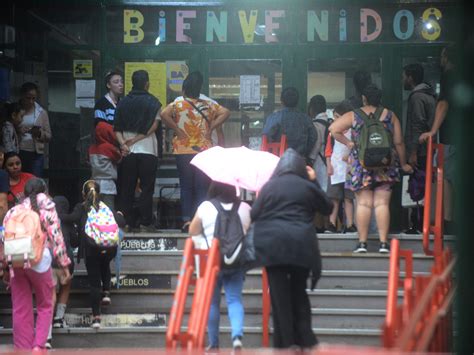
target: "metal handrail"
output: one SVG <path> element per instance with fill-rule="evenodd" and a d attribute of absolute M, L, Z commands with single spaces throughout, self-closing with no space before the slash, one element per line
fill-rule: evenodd
<path fill-rule="evenodd" d="M 455 288 L 444 290 L 445 295 L 442 295 L 442 308 L 433 303 L 440 301 L 435 299 L 435 293 L 443 290 L 438 289 L 451 279 L 456 260 L 454 258 L 444 269 L 441 275 L 432 275 L 427 286 L 424 289 L 421 297 L 413 311 L 410 321 L 403 329 L 397 342 L 395 347 L 404 350 L 411 351 L 415 350 L 420 351 L 426 350 L 428 343 L 432 337 L 432 329 L 434 329 L 439 318 L 439 313 L 441 309 L 444 313 L 452 302 Z M 419 337 L 420 332 L 416 332 L 416 329 L 420 327 L 420 322 L 427 314 L 431 309 L 432 316 L 430 319 Z M 415 336 L 421 339 L 418 346 L 412 343 Z"/>
<path fill-rule="evenodd" d="M 210 250 L 198 250 L 194 248 L 194 243 L 190 237 L 185 241 L 184 253 L 170 315 L 168 327 L 166 334 L 166 347 L 169 349 L 176 349 L 180 346 L 187 349 L 200 349 L 204 348 L 204 341 L 210 306 L 217 276 L 220 266 L 219 241 L 214 237 Z M 186 332 L 181 331 L 186 301 L 190 285 L 195 285 L 194 294 Z M 194 279 L 193 276 L 195 269 L 195 257 L 199 256 L 199 270 Z"/>
<path fill-rule="evenodd" d="M 425 255 L 434 255 L 434 260 L 431 277 L 419 276 L 413 279 L 412 270 L 412 252 L 400 250 L 399 241 L 395 239 L 391 241 L 391 250 L 386 319 L 383 326 L 383 346 L 390 348 L 396 348 L 402 351 L 448 351 L 451 334 L 451 307 L 455 292 L 451 279 L 455 261 L 451 256 L 449 249 L 443 250 L 443 232 L 444 149 L 443 144 L 434 144 L 431 137 L 428 141 L 426 171 L 423 225 L 423 248 Z M 435 150 L 437 152 L 435 221 L 431 226 L 431 218 L 433 167 L 433 159 Z M 410 261 L 407 265 L 405 279 L 402 286 L 400 283 L 400 260 L 404 257 Z M 398 304 L 398 289 L 401 285 L 404 289 L 403 304 Z M 430 233 L 434 233 L 434 247 L 430 250 Z"/>
<path fill-rule="evenodd" d="M 444 145 L 432 143 L 434 142 L 431 136 L 428 141 L 427 152 L 425 189 L 423 227 L 423 249 L 426 255 L 438 255 L 442 253 L 443 245 L 443 228 L 444 214 L 443 210 L 444 172 Z M 436 183 L 436 195 L 435 218 L 434 225 L 431 225 L 432 182 L 433 176 L 433 158 L 435 149 L 437 150 Z M 434 250 L 430 250 L 430 242 L 429 238 L 432 231 L 434 234 Z"/>

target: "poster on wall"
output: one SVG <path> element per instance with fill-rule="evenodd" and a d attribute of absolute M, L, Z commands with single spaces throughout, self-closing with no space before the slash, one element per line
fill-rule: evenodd
<path fill-rule="evenodd" d="M 260 75 L 240 75 L 240 95 L 239 97 L 241 105 L 246 104 L 260 104 Z"/>
<path fill-rule="evenodd" d="M 76 96 L 75 94 L 76 100 L 75 107 L 77 108 L 84 107 L 89 108 L 93 108 L 95 104 L 95 94 L 96 84 L 95 80 L 76 80 L 75 84 L 76 92 Z"/>
<path fill-rule="evenodd" d="M 182 89 L 182 85 L 184 80 L 189 73 L 189 69 L 185 61 L 166 61 L 167 69 L 167 75 L 168 85 L 170 89 L 175 92 L 181 93 Z"/>
<path fill-rule="evenodd" d="M 73 74 L 74 78 L 92 78 L 93 76 L 93 64 L 92 60 L 73 60 Z"/>
<path fill-rule="evenodd" d="M 125 95 L 132 89 L 132 75 L 134 71 L 140 70 L 144 70 L 148 72 L 150 85 L 149 90 L 150 93 L 160 100 L 160 101 L 164 106 L 167 101 L 166 88 L 167 80 L 167 72 L 166 63 L 159 63 L 137 62 L 125 62 Z"/>

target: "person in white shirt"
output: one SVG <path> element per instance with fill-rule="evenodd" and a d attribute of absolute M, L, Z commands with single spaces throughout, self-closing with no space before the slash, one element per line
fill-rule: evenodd
<path fill-rule="evenodd" d="M 238 349 L 242 348 L 243 325 L 244 319 L 244 310 L 242 302 L 242 292 L 245 274 L 244 270 L 236 268 L 231 270 L 227 269 L 219 273 L 212 300 L 209 316 L 208 324 L 209 344 L 208 348 L 214 349 L 219 347 L 219 341 L 220 295 L 222 287 L 224 287 L 232 333 L 233 348 Z M 251 207 L 246 203 L 240 201 L 236 194 L 236 188 L 233 186 L 213 181 L 209 187 L 207 199 L 200 204 L 189 228 L 190 235 L 200 237 L 193 237 L 196 247 L 205 249 L 212 244 L 216 220 L 218 213 L 211 200 L 218 200 L 225 210 L 231 210 L 235 203 L 240 203 L 237 212 L 241 221 L 244 233 L 246 233 L 251 223 L 250 213 Z"/>
<path fill-rule="evenodd" d="M 44 161 L 44 156 L 47 143 L 51 140 L 52 137 L 48 114 L 45 109 L 40 106 L 36 101 L 39 94 L 39 89 L 37 85 L 31 82 L 25 82 L 20 89 L 20 104 L 25 111 L 22 122 L 20 126 L 20 130 L 22 134 L 19 145 L 20 153 L 20 157 L 23 164 L 23 170 L 38 177 L 43 177 Z"/>

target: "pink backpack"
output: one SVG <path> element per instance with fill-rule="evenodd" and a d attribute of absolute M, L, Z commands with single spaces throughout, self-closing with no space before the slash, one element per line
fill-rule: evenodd
<path fill-rule="evenodd" d="M 11 275 L 13 278 L 13 269 L 19 267 L 28 268 L 37 264 L 41 261 L 45 245 L 46 235 L 42 229 L 39 215 L 34 211 L 22 205 L 16 205 L 10 212 L 9 217 L 4 225 L 5 229 L 4 234 L 4 252 L 3 250 L 4 259 L 9 266 Z"/>

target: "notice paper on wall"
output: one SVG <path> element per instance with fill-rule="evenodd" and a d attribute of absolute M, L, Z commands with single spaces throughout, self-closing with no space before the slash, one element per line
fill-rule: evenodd
<path fill-rule="evenodd" d="M 132 75 L 135 71 L 140 70 L 144 70 L 148 72 L 149 78 L 149 93 L 150 93 L 160 100 L 161 104 L 166 104 L 167 100 L 167 70 L 166 63 L 150 62 L 125 62 L 125 75 L 124 82 L 125 86 L 124 90 L 126 95 L 132 88 Z"/>
<path fill-rule="evenodd" d="M 260 104 L 260 75 L 240 75 L 240 104 Z"/>
<path fill-rule="evenodd" d="M 75 84 L 76 88 L 76 102 L 75 107 L 78 108 L 82 107 L 93 108 L 95 104 L 95 94 L 96 84 L 95 80 L 76 80 Z"/>

